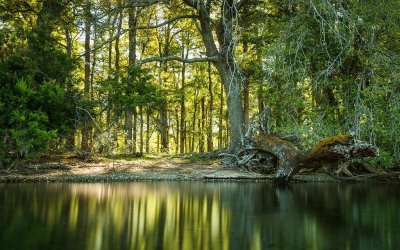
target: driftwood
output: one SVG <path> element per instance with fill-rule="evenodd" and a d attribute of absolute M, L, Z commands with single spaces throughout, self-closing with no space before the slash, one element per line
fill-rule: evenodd
<path fill-rule="evenodd" d="M 277 180 L 287 180 L 297 173 L 301 170 L 313 169 L 318 169 L 325 166 L 341 166 L 337 173 L 350 173 L 344 162 L 354 159 L 378 155 L 378 149 L 374 146 L 365 142 L 355 139 L 353 135 L 338 135 L 322 139 L 308 152 L 303 151 L 297 144 L 297 138 L 293 136 L 287 138 L 276 135 L 270 133 L 269 120 L 269 111 L 267 107 L 259 116 L 258 119 L 252 118 L 249 124 L 244 140 L 244 148 L 235 157 L 234 164 L 239 167 L 248 170 L 266 174 L 276 173 L 275 176 Z"/>

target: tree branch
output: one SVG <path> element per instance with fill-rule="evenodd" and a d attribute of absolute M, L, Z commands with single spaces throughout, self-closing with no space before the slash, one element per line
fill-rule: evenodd
<path fill-rule="evenodd" d="M 158 28 L 163 26 L 181 19 L 190 18 L 197 18 L 197 16 L 195 15 L 184 15 L 182 16 L 178 16 L 165 21 L 159 24 L 155 25 L 143 26 L 139 27 L 135 27 L 135 29 L 140 30 L 149 29 L 153 29 Z M 128 32 L 129 32 L 130 29 L 124 29 L 122 30 L 109 39 L 103 42 L 89 51 L 89 53 L 92 53 L 102 48 L 106 45 L 113 42 L 121 36 Z M 80 54 L 79 53 L 78 57 L 84 56 L 86 54 L 84 53 Z"/>
<path fill-rule="evenodd" d="M 217 57 L 213 57 L 195 58 L 184 58 L 177 56 L 169 56 L 165 57 L 150 57 L 139 61 L 138 64 L 142 65 L 143 64 L 151 62 L 160 62 L 173 61 L 177 61 L 185 63 L 193 63 L 202 62 L 217 61 L 221 58 Z"/>
<path fill-rule="evenodd" d="M 161 27 L 168 24 L 176 21 L 181 19 L 192 18 L 196 18 L 199 16 L 195 15 L 184 15 L 182 16 L 178 16 L 165 21 L 159 24 L 155 25 L 143 26 L 135 27 L 135 29 L 140 30 L 149 29 L 153 29 Z"/>
<path fill-rule="evenodd" d="M 167 3 L 170 1 L 168 0 L 137 0 L 135 1 L 128 1 L 128 3 L 119 5 L 120 8 L 124 8 L 141 7 L 147 7 L 156 4 L 164 2 Z"/>
<path fill-rule="evenodd" d="M 196 0 L 183 0 L 185 4 L 193 8 L 197 9 L 198 3 L 198 1 Z"/>

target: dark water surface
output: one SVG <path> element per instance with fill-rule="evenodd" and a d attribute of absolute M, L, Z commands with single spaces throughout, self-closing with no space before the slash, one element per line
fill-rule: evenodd
<path fill-rule="evenodd" d="M 278 186 L 268 183 L 213 183 L 191 182 L 145 182 L 139 183 L 85 184 L 0 184 L 0 249 L 154 249 L 189 250 L 204 249 L 400 249 L 400 186 L 396 184 L 293 184 L 286 186 Z"/>

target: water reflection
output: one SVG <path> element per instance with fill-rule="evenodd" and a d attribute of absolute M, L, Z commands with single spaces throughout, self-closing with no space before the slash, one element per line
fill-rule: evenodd
<path fill-rule="evenodd" d="M 0 232 L 0 249 L 177 249 L 386 249 L 400 249 L 400 201 L 398 197 L 398 185 L 382 185 L 296 184 L 285 186 L 277 186 L 266 183 L 245 183 L 150 182 L 146 183 L 82 184 L 26 184 L 0 185 Z"/>

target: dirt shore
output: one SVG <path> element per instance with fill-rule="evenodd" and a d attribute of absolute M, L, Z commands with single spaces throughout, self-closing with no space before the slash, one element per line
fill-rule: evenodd
<path fill-rule="evenodd" d="M 191 180 L 204 181 L 220 180 L 241 181 L 269 181 L 274 177 L 251 172 L 243 171 L 239 169 L 223 166 L 216 161 L 196 162 L 192 162 L 178 158 L 165 158 L 163 159 L 146 159 L 124 160 L 98 160 L 90 162 L 82 162 L 74 160 L 51 161 L 43 163 L 29 164 L 15 168 L 0 171 L 0 182 L 4 183 L 21 182 L 110 182 L 133 181 L 159 181 L 163 180 L 178 181 L 187 181 Z M 321 174 L 317 175 L 299 175 L 294 178 L 295 181 L 337 181 L 327 175 Z"/>

